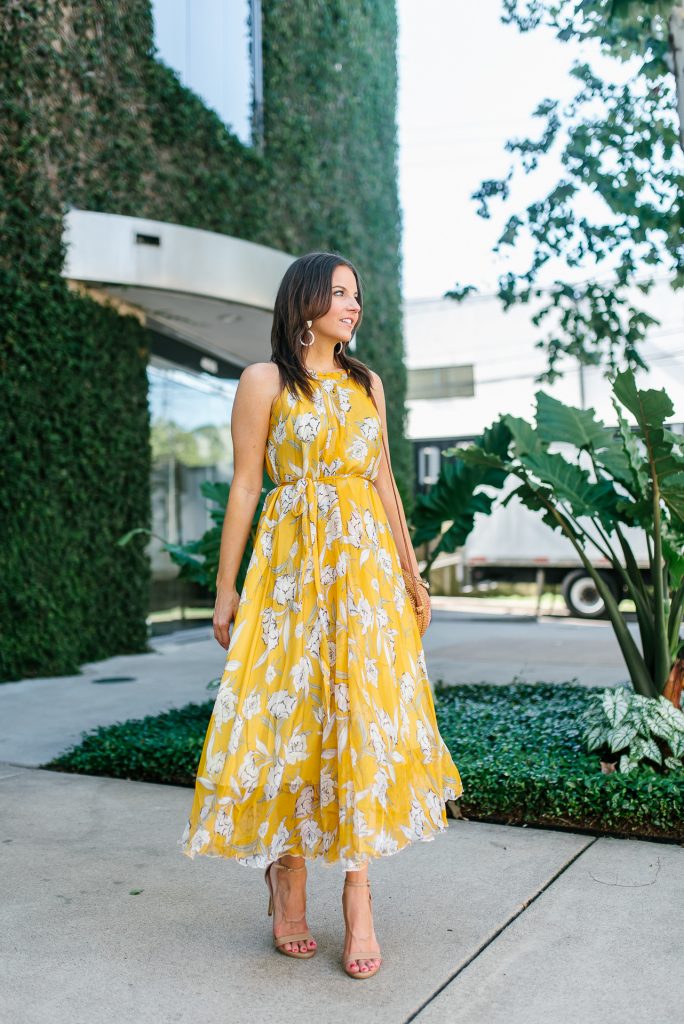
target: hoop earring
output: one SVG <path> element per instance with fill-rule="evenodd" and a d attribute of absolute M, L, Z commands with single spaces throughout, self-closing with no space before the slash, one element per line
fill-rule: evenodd
<path fill-rule="evenodd" d="M 310 335 L 311 341 L 304 341 L 304 332 L 300 337 L 300 344 L 306 347 L 310 346 L 315 342 L 315 337 L 313 333 L 310 329 L 312 324 L 311 320 L 306 320 L 307 329 L 306 334 Z"/>
<path fill-rule="evenodd" d="M 343 350 L 344 346 L 342 342 L 340 341 L 339 343 L 340 347 L 338 351 L 337 344 L 336 344 L 334 349 L 334 353 L 337 355 L 341 354 Z"/>

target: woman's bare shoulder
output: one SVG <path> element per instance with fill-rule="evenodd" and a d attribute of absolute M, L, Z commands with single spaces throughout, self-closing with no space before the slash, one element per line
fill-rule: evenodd
<path fill-rule="evenodd" d="M 280 375 L 278 365 L 273 362 L 255 362 L 244 368 L 240 376 L 239 385 L 243 392 L 254 398 L 259 398 L 267 404 L 271 403 L 280 391 Z"/>

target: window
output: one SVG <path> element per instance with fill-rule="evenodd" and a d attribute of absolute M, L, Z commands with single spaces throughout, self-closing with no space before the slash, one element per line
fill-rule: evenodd
<path fill-rule="evenodd" d="M 408 373 L 408 400 L 474 397 L 474 369 L 472 365 L 466 365 L 456 366 L 451 366 L 410 369 Z"/>
<path fill-rule="evenodd" d="M 261 146 L 263 130 L 263 98 L 260 0 L 153 0 L 152 5 L 157 56 L 179 74 L 181 81 L 203 99 L 245 145 Z"/>

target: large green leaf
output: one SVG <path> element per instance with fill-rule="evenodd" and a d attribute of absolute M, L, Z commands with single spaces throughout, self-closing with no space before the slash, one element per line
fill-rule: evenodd
<path fill-rule="evenodd" d="M 596 420 L 594 409 L 580 409 L 565 405 L 542 390 L 536 393 L 537 409 L 537 432 L 542 440 L 548 442 L 563 442 L 572 444 L 579 449 L 598 450 L 615 444 L 604 424 Z"/>
<path fill-rule="evenodd" d="M 502 421 L 510 431 L 513 439 L 515 455 L 519 457 L 525 453 L 544 452 L 547 446 L 533 426 L 523 419 L 509 415 L 502 416 Z"/>
<path fill-rule="evenodd" d="M 684 468 L 684 459 L 678 437 L 664 427 L 665 420 L 674 414 L 674 406 L 664 390 L 637 390 L 633 371 L 626 371 L 617 375 L 613 387 L 616 398 L 630 411 L 637 421 L 643 441 L 647 449 L 649 462 L 659 482 L 671 475 L 682 472 Z"/>
<path fill-rule="evenodd" d="M 430 562 L 442 551 L 451 552 L 463 545 L 474 525 L 476 514 L 490 514 L 494 497 L 482 491 L 483 487 L 501 488 L 508 475 L 507 454 L 511 438 L 510 431 L 500 422 L 496 422 L 477 439 L 477 443 L 466 449 L 451 448 L 444 451 L 444 455 L 460 456 L 443 462 L 438 480 L 428 493 L 417 497 L 412 514 L 413 540 L 414 546 L 440 537 L 439 542 L 431 551 Z M 452 524 L 442 533 L 443 524 L 448 521 Z"/>
<path fill-rule="evenodd" d="M 650 481 L 647 461 L 639 446 L 639 440 L 627 421 L 618 402 L 613 398 L 613 404 L 618 422 L 618 431 L 623 453 L 628 469 L 629 477 L 620 479 L 637 500 L 650 502 Z"/>
<path fill-rule="evenodd" d="M 660 490 L 661 496 L 667 507 L 672 517 L 672 526 L 679 529 L 680 531 L 684 531 L 684 473 L 668 477 L 667 482 L 662 485 Z M 682 532 L 682 540 L 684 543 L 684 532 Z"/>
<path fill-rule="evenodd" d="M 603 480 L 595 482 L 590 479 L 588 472 L 569 462 L 559 453 L 542 452 L 523 455 L 520 461 L 529 469 L 547 486 L 551 488 L 557 499 L 570 505 L 574 515 L 581 516 L 600 517 L 608 526 L 615 515 L 618 496 L 611 481 Z"/>

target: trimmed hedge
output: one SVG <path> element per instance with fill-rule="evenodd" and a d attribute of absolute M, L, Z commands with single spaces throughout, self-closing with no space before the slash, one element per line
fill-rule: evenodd
<path fill-rule="evenodd" d="M 646 765 L 627 775 L 600 773 L 598 756 L 584 752 L 578 719 L 592 692 L 574 685 L 514 684 L 507 687 L 481 684 L 438 689 L 435 696 L 439 727 L 461 773 L 465 792 L 458 804 L 462 816 L 475 820 L 586 830 L 603 834 L 684 840 L 684 779 L 681 772 L 662 776 Z M 83 742 L 42 767 L 49 769 L 193 787 L 214 699 L 157 715 L 100 728 L 84 735 Z"/>
<path fill-rule="evenodd" d="M 69 291 L 61 277 L 63 212 L 68 205 L 109 213 L 154 218 L 225 233 L 297 254 L 319 248 L 340 251 L 356 262 L 365 280 L 367 305 L 356 353 L 382 375 L 387 393 L 393 463 L 410 512 L 413 468 L 404 434 L 406 374 L 402 359 L 400 279 L 400 217 L 396 176 L 396 16 L 394 0 L 263 0 L 265 127 L 263 152 L 247 147 L 155 56 L 150 0 L 17 0 L 0 8 L 0 401 L 0 510 L 4 570 L 0 578 L 0 680 L 74 673 L 82 662 L 145 649 L 149 571 L 142 538 L 121 550 L 113 540 L 136 526 L 149 526 L 149 453 L 145 331 L 133 317 L 123 317 Z"/>

